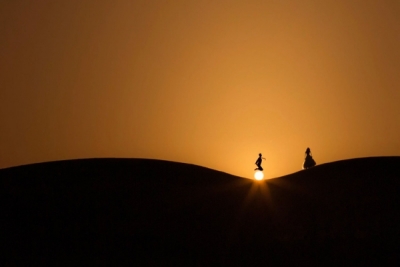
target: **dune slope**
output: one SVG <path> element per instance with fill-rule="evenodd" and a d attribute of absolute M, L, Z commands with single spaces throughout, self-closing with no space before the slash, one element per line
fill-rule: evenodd
<path fill-rule="evenodd" d="M 325 263 L 336 264 L 351 262 L 386 264 L 397 263 L 400 234 L 400 216 L 398 192 L 400 188 L 399 176 L 400 157 L 379 157 L 347 160 L 322 165 L 286 176 L 260 182 L 242 178 L 194 165 L 164 161 L 143 159 L 92 159 L 52 162 L 22 166 L 0 170 L 0 191 L 2 199 L 1 213 L 3 218 L 0 225 L 3 242 L 3 261 L 8 264 L 19 263 L 30 263 L 68 265 L 85 262 L 92 264 L 119 264 L 204 266 L 219 265 L 255 266 L 270 263 L 319 265 Z"/>

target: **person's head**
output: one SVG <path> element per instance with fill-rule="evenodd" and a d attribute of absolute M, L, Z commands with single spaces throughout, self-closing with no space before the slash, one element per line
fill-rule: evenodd
<path fill-rule="evenodd" d="M 262 155 L 260 152 L 259 154 L 260 158 Z"/>

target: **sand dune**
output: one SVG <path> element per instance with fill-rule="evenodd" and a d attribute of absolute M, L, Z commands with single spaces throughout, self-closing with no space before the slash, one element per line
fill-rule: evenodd
<path fill-rule="evenodd" d="M 307 265 L 354 263 L 385 265 L 395 264 L 399 261 L 400 215 L 399 203 L 400 175 L 400 157 L 379 157 L 345 160 L 321 165 L 286 176 L 259 182 L 194 165 L 164 161 L 144 159 L 89 159 L 51 162 L 22 166 L 0 170 L 0 191 L 2 198 L 1 212 L 2 260 L 9 264 L 23 264 L 74 265 L 83 263 L 104 265 L 119 264 L 134 264 L 160 266 L 173 265 L 180 266 L 254 266 L 270 264 Z"/>

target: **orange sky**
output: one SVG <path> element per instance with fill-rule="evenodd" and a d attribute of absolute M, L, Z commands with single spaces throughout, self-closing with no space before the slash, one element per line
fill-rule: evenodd
<path fill-rule="evenodd" d="M 253 177 L 254 163 L 260 151 L 267 160 L 263 163 L 266 177 L 281 176 L 301 169 L 305 148 L 310 147 L 317 164 L 349 158 L 400 154 L 400 0 L 333 0 L 285 1 L 261 0 L 165 1 L 103 0 L 89 1 L 17 0 L 0 2 L 0 168 L 30 163 L 63 159 L 101 157 L 133 157 L 162 159 L 196 164 L 245 177 Z"/>

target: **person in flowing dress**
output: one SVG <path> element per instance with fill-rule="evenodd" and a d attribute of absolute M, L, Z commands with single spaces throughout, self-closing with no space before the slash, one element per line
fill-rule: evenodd
<path fill-rule="evenodd" d="M 315 166 L 316 164 L 315 160 L 313 159 L 311 151 L 309 147 L 308 147 L 305 152 L 305 159 L 303 165 L 303 169 L 308 169 Z"/>

